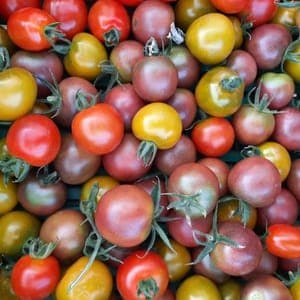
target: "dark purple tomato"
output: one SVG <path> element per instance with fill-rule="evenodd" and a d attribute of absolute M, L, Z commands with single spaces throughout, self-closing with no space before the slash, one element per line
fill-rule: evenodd
<path fill-rule="evenodd" d="M 295 90 L 295 84 L 291 76 L 286 73 L 265 72 L 260 76 L 259 81 L 261 85 L 261 91 L 260 93 L 262 97 L 265 93 L 269 97 L 270 101 L 269 108 L 272 109 L 280 109 L 286 106 L 290 103 L 294 96 Z"/>
<path fill-rule="evenodd" d="M 256 62 L 254 58 L 249 52 L 242 49 L 235 49 L 237 50 L 233 50 L 226 60 L 226 65 L 236 71 L 239 75 L 244 81 L 245 85 L 245 87 L 247 87 L 252 84 L 255 80 L 257 75 L 258 70 Z"/>
<path fill-rule="evenodd" d="M 202 233 L 208 233 L 211 231 L 212 223 L 212 213 L 208 214 L 205 218 L 204 216 L 196 217 L 190 220 L 185 216 L 178 212 L 172 209 L 167 215 L 168 220 L 166 224 L 167 230 L 171 237 L 179 243 L 187 247 L 195 247 L 199 246 L 199 242 L 205 242 L 206 240 Z"/>
<path fill-rule="evenodd" d="M 115 68 L 118 73 L 120 81 L 124 83 L 128 83 L 131 82 L 132 76 L 132 71 L 133 67 L 140 59 L 144 57 L 144 45 L 136 40 L 124 40 L 115 46 L 111 51 L 109 59 Z"/>
<path fill-rule="evenodd" d="M 227 243 L 218 242 L 210 254 L 212 260 L 216 266 L 225 273 L 234 276 L 239 276 L 247 274 L 253 271 L 258 265 L 262 256 L 263 247 L 259 237 L 253 230 L 240 223 L 231 221 L 220 222 L 218 226 L 218 233 L 225 236 L 235 243 L 234 245 Z"/>
<path fill-rule="evenodd" d="M 209 168 L 216 176 L 219 182 L 219 192 L 220 196 L 224 196 L 227 193 L 228 189 L 227 183 L 227 179 L 230 169 L 229 165 L 223 160 L 221 158 L 211 157 L 205 157 L 198 160 L 198 163 L 202 164 Z"/>
<path fill-rule="evenodd" d="M 224 282 L 230 278 L 230 276 L 222 271 L 218 268 L 215 265 L 212 260 L 210 255 L 208 254 L 200 261 L 192 265 L 194 273 L 202 275 L 209 278 L 215 282 L 219 284 Z M 204 246 L 200 246 L 192 249 L 192 261 L 195 261 L 200 254 L 203 250 Z"/>
<path fill-rule="evenodd" d="M 262 256 L 258 265 L 253 271 L 243 276 L 244 279 L 247 280 L 254 278 L 258 275 L 261 274 L 273 274 L 277 271 L 278 265 L 278 257 L 273 255 L 270 253 L 265 249 L 263 249 Z"/>
<path fill-rule="evenodd" d="M 175 108 L 175 109 L 179 114 L 182 121 L 183 128 L 186 129 L 191 126 L 196 116 L 197 110 L 198 108 L 196 100 L 194 93 L 193 94 L 191 90 L 184 88 L 177 88 L 174 93 L 167 101 L 168 104 Z"/>
<path fill-rule="evenodd" d="M 10 65 L 11 63 L 11 67 L 21 67 L 26 69 L 36 76 L 36 80 L 38 85 L 38 98 L 44 98 L 52 93 L 50 91 L 46 86 L 39 78 L 46 80 L 52 84 L 60 82 L 63 77 L 64 70 L 62 61 L 59 57 L 55 52 L 44 51 L 38 52 L 34 52 L 22 50 L 18 50 L 12 55 Z"/>
<path fill-rule="evenodd" d="M 271 205 L 258 208 L 257 212 L 258 214 L 257 224 L 264 228 L 268 225 L 277 224 L 294 224 L 298 218 L 299 212 L 299 204 L 294 196 L 288 189 L 282 188 L 279 194 L 275 197 L 275 201 Z"/>
<path fill-rule="evenodd" d="M 200 77 L 201 66 L 199 62 L 191 53 L 187 47 L 180 45 L 174 45 L 171 49 L 168 55 L 176 67 L 178 71 L 178 88 L 192 88 L 198 81 Z"/>
<path fill-rule="evenodd" d="M 291 191 L 298 201 L 300 204 L 300 183 L 299 185 L 300 179 L 300 158 L 293 160 L 292 162 L 290 171 L 286 180 L 287 188 Z"/>
<path fill-rule="evenodd" d="M 272 70 L 279 66 L 281 62 L 284 52 L 287 47 L 292 41 L 292 37 L 290 31 L 284 26 L 279 24 L 271 23 L 263 24 L 254 28 L 251 34 L 251 38 L 246 39 L 245 44 L 245 50 L 249 52 L 254 58 L 260 70 Z"/>
<path fill-rule="evenodd" d="M 255 299 L 274 300 L 294 300 L 287 286 L 285 286 L 283 282 L 273 275 L 267 274 L 261 274 L 246 282 L 242 289 L 241 294 L 241 300 L 251 300 Z"/>
<path fill-rule="evenodd" d="M 65 127 L 70 128 L 73 119 L 78 110 L 82 105 L 80 107 L 80 103 L 89 103 L 92 101 L 99 102 L 98 91 L 96 88 L 91 82 L 86 79 L 79 77 L 73 76 L 64 78 L 58 85 L 59 92 L 61 96 L 61 105 L 55 118 L 55 121 L 60 125 Z"/>
<path fill-rule="evenodd" d="M 132 182 L 142 177 L 147 174 L 151 167 L 151 165 L 145 165 L 142 159 L 139 158 L 137 154 L 140 143 L 140 140 L 135 137 L 132 133 L 125 133 L 125 134 L 121 142 L 116 149 L 107 154 L 102 155 L 102 163 L 103 167 L 108 174 L 117 180 L 123 182 Z"/>
<path fill-rule="evenodd" d="M 228 177 L 228 188 L 230 193 L 256 207 L 263 207 L 272 204 L 281 191 L 281 179 L 279 171 L 272 162 L 261 156 L 254 156 L 252 157 L 244 158 L 236 163 L 230 170 Z"/>
<path fill-rule="evenodd" d="M 47 216 L 52 214 L 63 207 L 66 202 L 67 198 L 67 188 L 66 184 L 61 181 L 49 182 L 38 177 L 32 173 L 27 176 L 25 180 L 18 185 L 17 192 L 18 201 L 22 206 L 26 210 L 31 213 L 35 215 L 42 216 Z"/>
<path fill-rule="evenodd" d="M 87 237 L 90 231 L 90 228 L 88 222 L 84 222 L 86 217 L 79 211 L 74 209 L 64 209 L 56 212 L 47 217 L 42 224 L 40 231 L 39 237 L 44 241 L 48 243 L 53 242 L 57 244 L 52 254 L 57 257 L 63 264 L 69 264 L 82 255 L 82 251 Z"/>
<path fill-rule="evenodd" d="M 130 132 L 131 126 L 131 122 L 135 114 L 145 103 L 142 98 L 138 95 L 134 89 L 133 85 L 130 83 L 126 83 L 124 84 L 117 85 L 108 91 L 109 92 L 105 95 L 104 102 L 109 104 L 115 107 L 119 111 L 123 118 L 126 130 Z"/>
<path fill-rule="evenodd" d="M 174 147 L 164 150 L 158 150 L 155 157 L 154 164 L 157 169 L 166 175 L 170 175 L 173 170 L 180 165 L 186 163 L 195 162 L 197 157 L 197 152 L 194 144 L 191 139 L 188 135 L 182 134 L 179 140 Z"/>
<path fill-rule="evenodd" d="M 272 136 L 273 140 L 283 145 L 287 150 L 292 151 L 299 151 L 300 147 L 300 109 L 295 107 L 285 107 L 280 110 L 280 113 L 275 115 L 275 128 Z"/>
<path fill-rule="evenodd" d="M 248 145 L 256 145 L 260 144 L 264 142 L 270 138 L 274 130 L 275 126 L 275 116 L 271 113 L 261 111 L 260 109 L 247 104 L 243 104 L 236 113 L 233 114 L 232 123 L 235 133 L 236 138 L 241 144 Z"/>
<path fill-rule="evenodd" d="M 62 142 L 60 150 L 54 161 L 54 167 L 63 182 L 67 184 L 73 185 L 82 184 L 96 174 L 100 167 L 101 163 L 101 156 L 92 154 L 83 149 L 77 145 L 73 137 L 70 133 L 65 133 L 62 137 Z"/>
<path fill-rule="evenodd" d="M 135 39 L 143 44 L 145 44 L 152 36 L 157 42 L 160 47 L 163 45 L 167 45 L 168 41 L 167 37 L 170 31 L 170 26 L 175 20 L 175 16 L 174 11 L 171 5 L 162 1 L 154 0 L 150 0 L 146 1 L 143 1 L 137 6 L 133 12 L 131 21 L 132 31 Z"/>
<path fill-rule="evenodd" d="M 207 167 L 196 162 L 182 164 L 177 167 L 170 173 L 167 184 L 167 192 L 170 193 L 169 197 L 170 205 L 176 208 L 177 207 L 178 212 L 188 217 L 193 218 L 207 215 L 213 211 L 216 205 L 219 195 L 219 183 L 216 175 Z"/>
<path fill-rule="evenodd" d="M 287 272 L 286 273 L 290 271 L 295 272 L 299 269 L 300 261 L 300 257 L 298 258 L 280 258 L 279 256 L 278 261 L 278 267 L 279 271 L 283 272 Z"/>
<path fill-rule="evenodd" d="M 166 56 L 145 56 L 144 58 L 139 60 L 134 66 L 132 72 L 132 83 L 135 90 L 139 96 L 143 99 L 148 102 L 159 102 L 165 101 L 172 96 L 175 92 L 177 87 L 178 81 L 178 73 L 176 68 L 172 61 Z"/>

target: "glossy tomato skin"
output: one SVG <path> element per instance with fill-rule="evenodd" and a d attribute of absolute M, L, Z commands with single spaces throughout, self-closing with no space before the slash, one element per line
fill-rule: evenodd
<path fill-rule="evenodd" d="M 221 295 L 216 284 L 210 279 L 204 276 L 198 274 L 194 274 L 185 278 L 179 285 L 176 291 L 176 300 L 186 300 L 201 299 L 220 300 L 222 299 Z"/>
<path fill-rule="evenodd" d="M 237 197 L 247 202 L 255 207 L 261 207 L 272 204 L 275 200 L 275 197 L 281 192 L 281 178 L 278 170 L 272 162 L 263 157 L 257 156 L 245 158 L 235 164 L 231 169 L 228 176 L 228 187 L 230 192 Z"/>
<path fill-rule="evenodd" d="M 235 33 L 233 25 L 230 19 L 226 15 L 217 12 L 213 13 L 208 13 L 201 16 L 191 23 L 186 32 L 185 39 L 186 46 L 190 51 L 199 61 L 201 63 L 209 65 L 215 65 L 220 63 L 227 58 L 234 48 L 235 42 Z"/>
<path fill-rule="evenodd" d="M 142 188 L 133 184 L 121 184 L 106 192 L 98 203 L 95 212 L 95 224 L 101 235 L 109 242 L 121 247 L 133 247 L 142 243 L 148 236 L 151 229 L 154 210 L 154 204 L 150 195 Z"/>
<path fill-rule="evenodd" d="M 12 14 L 10 16 L 7 22 L 7 28 L 9 36 L 16 45 L 25 50 L 32 51 L 40 51 L 49 49 L 51 45 L 47 39 L 44 32 L 46 26 L 56 22 L 55 18 L 51 16 L 48 12 L 40 8 L 30 7 L 26 7 L 16 11 Z"/>
<path fill-rule="evenodd" d="M 158 288 L 158 290 L 151 299 L 158 299 L 166 290 L 168 286 L 169 280 L 168 273 L 168 269 L 166 264 L 162 257 L 152 251 L 147 252 L 143 250 L 139 250 L 134 252 L 127 257 L 117 270 L 116 279 L 117 288 L 122 297 L 122 299 L 127 300 L 135 299 L 140 297 L 142 300 L 147 298 L 143 295 L 138 296 L 138 291 L 140 282 L 142 281 L 151 279 L 154 280 Z"/>
<path fill-rule="evenodd" d="M 77 300 L 75 299 L 90 300 L 109 299 L 112 292 L 113 280 L 112 274 L 107 265 L 103 262 L 99 260 L 94 260 L 90 267 L 83 277 L 74 285 L 72 289 L 70 289 L 71 284 L 75 281 L 86 266 L 90 258 L 86 256 L 81 256 L 75 261 L 67 267 L 66 271 L 63 275 L 57 286 L 55 293 L 56 299 L 63 300 Z"/>
<path fill-rule="evenodd" d="M 17 261 L 13 268 L 11 276 L 12 287 L 16 295 L 21 298 L 42 299 L 48 297 L 55 289 L 59 281 L 60 277 L 60 263 L 55 257 L 51 255 L 45 258 L 34 258 L 29 255 L 24 255 Z"/>
<path fill-rule="evenodd" d="M 72 39 L 74 35 L 85 30 L 87 26 L 87 19 L 88 11 L 86 2 L 83 0 L 44 0 L 43 3 L 42 8 L 54 17 L 59 24 L 58 27 L 66 36 L 68 39 Z"/>
<path fill-rule="evenodd" d="M 0 253 L 10 256 L 15 257 L 20 257 L 22 254 L 22 247 L 26 240 L 30 237 L 38 237 L 41 225 L 41 221 L 39 219 L 28 212 L 21 210 L 13 210 L 0 217 Z"/>
<path fill-rule="evenodd" d="M 117 30 L 118 38 L 116 44 L 127 39 L 129 35 L 130 31 L 130 20 L 129 15 L 126 9 L 121 2 L 114 0 L 102 0 L 100 1 L 96 1 L 90 8 L 88 14 L 88 27 L 91 33 L 101 41 L 110 45 L 110 42 L 107 36 L 107 34 L 113 30 Z"/>
<path fill-rule="evenodd" d="M 114 150 L 120 143 L 124 135 L 124 122 L 120 113 L 111 105 L 104 103 L 98 103 L 96 105 L 83 110 L 76 114 L 72 121 L 71 128 L 72 134 L 76 142 L 81 147 L 92 154 L 101 155 L 106 154 Z"/>
<path fill-rule="evenodd" d="M 286 183 L 289 190 L 291 191 L 298 201 L 299 203 L 300 201 L 300 187 L 298 183 L 300 179 L 300 159 L 296 159 L 292 161 L 290 172 L 287 178 L 287 179 Z"/>
<path fill-rule="evenodd" d="M 244 93 L 245 86 L 243 80 L 239 77 L 238 73 L 229 67 L 223 66 L 215 66 L 209 70 L 201 77 L 196 86 L 195 91 L 195 95 L 198 105 L 203 111 L 211 116 L 218 117 L 226 117 L 236 112 L 239 108 L 241 106 Z"/>
<path fill-rule="evenodd" d="M 236 0 L 232 0 L 228 1 L 224 0 L 211 0 L 212 4 L 216 7 L 215 8 L 222 12 L 226 14 L 234 14 L 238 13 L 244 9 L 248 3 L 248 0 L 242 0 L 244 1 Z"/>
<path fill-rule="evenodd" d="M 297 226 L 289 224 L 273 224 L 268 227 L 267 231 L 268 233 L 266 237 L 266 246 L 268 251 L 272 254 L 278 257 L 285 258 L 300 258 L 300 241 L 299 243 L 300 235 L 300 230 Z"/>
<path fill-rule="evenodd" d="M 30 72 L 23 68 L 17 67 L 12 67 L 5 70 L 0 73 L 0 85 L 1 89 L 0 102 L 0 121 L 12 121 L 28 113 L 32 110 L 36 100 L 37 94 L 37 84 L 31 72 Z"/>
<path fill-rule="evenodd" d="M 19 0 L 15 1 L 7 0 L 3 0 L 0 4 L 0 14 L 6 21 L 12 13 L 19 9 L 26 7 L 34 7 L 38 8 L 41 6 L 39 0 Z"/>
<path fill-rule="evenodd" d="M 16 120 L 15 120 L 9 129 L 6 138 L 7 147 L 10 154 L 25 161 L 30 165 L 39 167 L 47 165 L 54 160 L 58 153 L 61 145 L 61 136 L 57 125 L 47 116 L 35 114 L 28 114 Z"/>
<path fill-rule="evenodd" d="M 192 130 L 191 136 L 194 143 L 198 152 L 199 153 L 205 156 L 214 157 L 219 157 L 226 154 L 232 147 L 235 139 L 235 135 L 233 127 L 230 122 L 226 118 L 216 117 L 210 117 L 199 121 Z"/>
<path fill-rule="evenodd" d="M 72 41 L 70 48 L 67 54 L 63 57 L 63 62 L 66 72 L 71 76 L 75 76 L 82 77 L 88 80 L 94 80 L 101 72 L 101 63 L 107 60 L 108 56 L 107 51 L 103 43 L 98 40 L 95 36 L 87 32 L 81 32 L 74 35 Z"/>
<path fill-rule="evenodd" d="M 18 203 L 17 192 L 17 184 L 10 181 L 6 183 L 5 182 L 3 176 L 4 175 L 0 175 L 0 216 L 5 214 L 11 211 L 15 208 Z"/>
<path fill-rule="evenodd" d="M 177 143 L 181 136 L 182 132 L 182 122 L 179 113 L 170 105 L 166 103 L 162 102 L 154 102 L 146 105 L 137 111 L 133 118 L 132 123 L 132 132 L 138 139 L 152 142 L 156 145 L 158 149 L 167 149 L 173 147 Z"/>

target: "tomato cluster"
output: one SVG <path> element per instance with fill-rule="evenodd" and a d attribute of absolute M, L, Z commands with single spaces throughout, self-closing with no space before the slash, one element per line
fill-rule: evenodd
<path fill-rule="evenodd" d="M 14 1 L 2 0 L 0 6 L 0 299 L 49 300 L 108 300 L 119 299 L 130 300 L 249 299 L 300 300 L 300 111 L 299 107 L 300 79 L 300 6 L 297 1 L 249 0 L 21 0 Z"/>

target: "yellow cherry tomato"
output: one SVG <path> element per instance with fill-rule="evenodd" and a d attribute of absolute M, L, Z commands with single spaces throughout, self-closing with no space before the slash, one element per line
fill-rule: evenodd
<path fill-rule="evenodd" d="M 15 208 L 18 202 L 17 197 L 17 184 L 10 181 L 6 183 L 4 183 L 3 175 L 1 173 L 0 176 L 0 215 L 6 214 L 7 213 Z"/>
<path fill-rule="evenodd" d="M 216 117 L 225 117 L 231 115 L 238 110 L 242 103 L 245 88 L 244 81 L 239 77 L 238 73 L 229 67 L 225 66 L 214 66 L 201 77 L 196 86 L 195 91 L 195 96 L 199 107 L 207 114 Z"/>
<path fill-rule="evenodd" d="M 287 57 L 284 60 L 283 67 L 286 73 L 291 76 L 296 83 L 300 83 L 300 64 L 299 60 L 295 59 L 293 59 L 293 57 L 295 58 L 299 57 L 300 51 L 300 43 L 296 40 L 295 39 L 292 49 L 287 52 L 289 52 Z M 300 27 L 300 12 L 299 15 L 299 23 L 298 27 Z"/>
<path fill-rule="evenodd" d="M 94 176 L 84 183 L 81 189 L 80 196 L 80 200 L 83 201 L 88 199 L 92 188 L 94 184 L 98 184 L 99 189 L 97 195 L 97 202 L 99 201 L 105 192 L 120 184 L 117 180 L 110 176 L 106 175 L 101 175 L 97 176 Z"/>
<path fill-rule="evenodd" d="M 291 293 L 292 297 L 293 300 L 300 300 L 300 279 L 299 277 L 295 280 L 296 281 L 292 283 L 290 287 L 289 285 L 289 289 Z"/>
<path fill-rule="evenodd" d="M 183 30 L 186 31 L 188 27 L 194 20 L 203 15 L 211 12 L 215 12 L 217 10 L 216 9 L 209 0 L 178 0 L 175 5 L 175 21 L 177 26 Z"/>
<path fill-rule="evenodd" d="M 83 256 L 78 259 L 71 265 L 68 267 L 56 288 L 55 294 L 56 300 L 108 300 L 112 292 L 113 278 L 111 273 L 109 269 L 106 264 L 98 260 L 93 261 L 87 272 L 78 280 L 76 284 L 72 285 L 81 273 L 86 266 L 90 258 Z"/>
<path fill-rule="evenodd" d="M 279 143 L 271 141 L 268 141 L 258 145 L 259 152 L 260 150 L 261 155 L 270 161 L 275 165 L 279 172 L 281 177 L 281 181 L 284 181 L 287 177 L 290 171 L 291 165 L 291 158 L 289 153 L 287 149 Z"/>
<path fill-rule="evenodd" d="M 244 39 L 244 35 L 243 30 L 241 24 L 241 22 L 239 18 L 233 15 L 229 15 L 231 16 L 228 16 L 231 21 L 232 22 L 235 34 L 235 40 L 234 49 L 237 49 L 241 47 L 243 43 Z"/>
<path fill-rule="evenodd" d="M 163 258 L 167 265 L 169 273 L 169 278 L 171 282 L 175 282 L 180 280 L 190 271 L 191 267 L 191 255 L 189 250 L 184 246 L 175 241 L 176 240 L 171 239 L 170 242 L 172 247 L 175 251 L 171 249 L 161 240 L 157 241 L 154 248 L 157 253 Z"/>
<path fill-rule="evenodd" d="M 182 130 L 182 122 L 179 113 L 170 105 L 166 103 L 160 102 L 154 102 L 145 105 L 139 109 L 133 118 L 132 123 L 132 131 L 135 136 L 139 139 L 143 141 L 148 141 L 152 142 L 156 145 L 158 149 L 168 149 L 172 147 L 177 143 L 181 136 Z"/>
<path fill-rule="evenodd" d="M 35 104 L 37 95 L 37 85 L 36 81 L 33 76 L 30 72 L 23 68 L 17 67 L 12 67 L 0 72 L 0 121 L 12 121 L 30 112 Z"/>
<path fill-rule="evenodd" d="M 7 272 L 3 270 L 0 270 L 0 299 L 7 300 L 19 300 L 19 299 L 14 293 L 12 289 L 10 275 L 5 273 L 7 273 Z"/>
<path fill-rule="evenodd" d="M 0 46 L 5 47 L 8 51 L 11 56 L 13 53 L 17 48 L 12 41 L 9 36 L 6 28 L 2 25 L 0 25 Z"/>
<path fill-rule="evenodd" d="M 222 300 L 221 295 L 217 286 L 213 281 L 206 277 L 201 275 L 191 275 L 182 281 L 179 285 L 176 291 L 176 300 L 193 300 L 197 299 L 206 300 Z"/>
<path fill-rule="evenodd" d="M 186 32 L 185 39 L 186 44 L 191 53 L 203 64 L 212 65 L 218 64 L 225 60 L 230 54 L 234 48 L 236 39 L 234 27 L 232 22 L 226 15 L 217 12 L 213 13 L 208 13 L 197 18 L 188 28 Z"/>
<path fill-rule="evenodd" d="M 231 278 L 226 281 L 222 283 L 218 286 L 221 293 L 222 297 L 223 300 L 240 300 L 241 294 L 241 283 L 240 283 L 236 280 L 237 279 Z"/>
<path fill-rule="evenodd" d="M 273 23 L 280 24 L 287 27 L 289 30 L 291 26 L 296 26 L 296 13 L 299 8 L 300 7 L 288 7 L 278 6 L 275 14 L 271 21 Z"/>
<path fill-rule="evenodd" d="M 108 59 L 107 51 L 105 47 L 96 37 L 89 33 L 85 32 L 77 33 L 73 38 L 68 54 L 64 58 L 63 63 L 68 74 L 72 76 L 77 76 L 82 77 L 88 80 L 94 80 L 101 72 L 101 64 Z"/>

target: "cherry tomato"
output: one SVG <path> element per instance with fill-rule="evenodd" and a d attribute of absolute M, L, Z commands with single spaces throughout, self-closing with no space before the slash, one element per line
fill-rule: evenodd
<path fill-rule="evenodd" d="M 47 165 L 54 160 L 59 151 L 61 143 L 61 136 L 57 125 L 47 116 L 35 114 L 28 114 L 16 120 L 15 120 L 8 130 L 6 138 L 6 142 L 9 154 L 15 157 L 22 159 L 30 165 L 39 167 Z"/>
<path fill-rule="evenodd" d="M 233 25 L 230 19 L 226 15 L 219 13 L 207 13 L 197 18 L 187 29 L 185 37 L 185 41 L 188 48 L 195 57 L 203 64 L 212 65 L 218 64 L 227 58 L 232 51 L 235 45 L 235 33 Z"/>
<path fill-rule="evenodd" d="M 193 127 L 191 134 L 192 139 L 195 145 L 198 152 L 203 155 L 213 157 L 219 157 L 227 153 L 232 147 L 234 142 L 235 136 L 233 127 L 227 119 L 219 117 L 209 117 L 209 118 L 201 120 Z"/>
<path fill-rule="evenodd" d="M 108 153 L 112 151 L 120 144 L 124 134 L 124 122 L 119 112 L 111 105 L 104 103 L 100 103 L 83 110 L 76 114 L 72 121 L 72 134 L 76 142 L 84 149 L 94 154 L 100 155 Z"/>
<path fill-rule="evenodd" d="M 217 286 L 212 280 L 204 276 L 200 275 L 191 275 L 183 280 L 179 285 L 176 291 L 176 300 L 191 300 L 195 299 L 212 300 L 221 300 L 222 298 Z"/>
<path fill-rule="evenodd" d="M 59 24 L 57 28 L 65 34 L 67 38 L 71 39 L 77 33 L 81 32 L 85 30 L 87 26 L 87 21 L 88 11 L 86 1 L 82 0 L 44 0 L 43 3 L 42 8 L 54 17 Z"/>
<path fill-rule="evenodd" d="M 103 42 L 108 46 L 112 46 L 117 44 L 121 41 L 127 40 L 130 32 L 130 20 L 129 15 L 126 9 L 121 2 L 114 0 L 101 0 L 94 3 L 89 10 L 88 15 L 88 25 L 90 32 L 102 42 Z"/>
<path fill-rule="evenodd" d="M 283 64 L 285 72 L 291 76 L 296 83 L 300 83 L 300 65 L 299 61 L 291 58 L 294 56 L 296 57 L 299 54 L 300 50 L 300 44 L 295 44 L 288 52 L 291 57 L 290 60 L 288 57 L 290 56 L 284 57 L 283 58 Z"/>
<path fill-rule="evenodd" d="M 15 294 L 12 289 L 11 284 L 10 273 L 5 270 L 1 270 L 0 273 L 0 295 L 1 299 L 12 300 L 19 300 L 19 299 Z"/>
<path fill-rule="evenodd" d="M 45 34 L 45 30 L 47 26 L 51 24 L 56 22 L 55 18 L 46 11 L 39 8 L 31 7 L 27 7 L 18 10 L 11 14 L 7 22 L 7 27 L 8 33 L 11 39 L 16 45 L 25 50 L 32 51 L 39 51 L 49 49 L 51 45 L 47 38 Z"/>
<path fill-rule="evenodd" d="M 101 68 L 100 64 L 107 60 L 108 56 L 107 51 L 105 47 L 96 37 L 91 34 L 87 32 L 81 32 L 74 35 L 70 48 L 67 54 L 63 59 L 63 63 L 66 70 L 69 75 L 74 76 L 82 77 L 88 80 L 94 80 L 101 72 Z"/>
<path fill-rule="evenodd" d="M 267 231 L 267 235 L 265 240 L 266 248 L 270 253 L 278 257 L 285 258 L 300 258 L 300 228 L 294 225 L 288 224 L 273 224 L 268 227 Z"/>
<path fill-rule="evenodd" d="M 241 106 L 244 94 L 244 89 L 245 89 L 243 80 L 239 77 L 238 73 L 229 67 L 223 66 L 215 66 L 208 71 L 201 77 L 196 86 L 195 90 L 195 94 L 198 105 L 203 111 L 211 116 L 220 117 L 225 117 L 230 115 L 236 112 L 239 108 Z"/>
<path fill-rule="evenodd" d="M 0 72 L 0 87 L 1 91 L 0 98 L 0 121 L 12 121 L 30 112 L 33 108 L 36 100 L 37 92 L 37 84 L 33 76 L 30 72 L 23 68 L 16 67 L 12 67 Z"/>
<path fill-rule="evenodd" d="M 17 194 L 17 184 L 12 182 L 10 182 L 4 183 L 4 179 L 2 173 L 0 176 L 0 215 L 6 214 L 7 213 L 15 208 L 18 203 Z"/>
<path fill-rule="evenodd" d="M 240 282 L 234 278 L 229 278 L 229 279 L 222 283 L 218 286 L 222 296 L 222 299 L 227 300 L 238 300 L 242 299 L 240 297 L 242 286 Z"/>
<path fill-rule="evenodd" d="M 248 0 L 210 0 L 213 5 L 220 11 L 226 14 L 234 14 L 238 13 L 245 8 L 248 3 Z"/>
<path fill-rule="evenodd" d="M 280 174 L 282 183 L 285 179 L 286 179 L 290 171 L 291 167 L 291 159 L 290 155 L 288 151 L 284 146 L 279 143 L 271 141 L 267 141 L 257 146 L 260 152 L 260 156 L 261 155 L 271 161 L 277 168 Z"/>
<path fill-rule="evenodd" d="M 164 294 L 168 286 L 169 280 L 167 265 L 161 256 L 152 251 L 139 250 L 129 255 L 123 262 L 117 270 L 116 279 L 117 288 L 119 292 L 124 300 L 141 299 L 157 299 Z"/>
<path fill-rule="evenodd" d="M 44 258 L 37 258 L 30 256 L 32 255 L 27 254 L 18 259 L 18 260 L 13 267 L 12 271 L 11 276 L 12 287 L 16 295 L 21 298 L 43 299 L 49 296 L 55 289 L 59 281 L 60 277 L 60 266 L 59 262 L 55 257 L 51 255 Z"/>
<path fill-rule="evenodd" d="M 74 262 L 68 266 L 66 270 L 58 284 L 55 293 L 56 299 L 63 300 L 75 300 L 79 299 L 84 300 L 104 300 L 109 299 L 112 292 L 113 280 L 111 272 L 106 264 L 99 260 L 94 260 L 88 269 L 81 278 L 80 280 L 77 280 L 80 275 L 89 262 L 89 257 L 82 256 Z"/>
<path fill-rule="evenodd" d="M 4 215 L 0 216 L 0 253 L 10 256 L 15 257 L 21 256 L 22 252 L 22 247 L 25 241 L 30 237 L 37 237 L 41 226 L 41 221 L 36 217 L 29 213 L 25 211 L 18 210 L 14 210 L 9 212 Z"/>
<path fill-rule="evenodd" d="M 1 46 L 5 47 L 8 51 L 10 55 L 12 55 L 16 49 L 16 45 L 14 45 L 14 44 L 10 38 L 7 31 L 7 27 L 2 25 L 0 25 L 0 46 Z M 1 5 L 2 1 L 0 4 Z M 0 10 L 1 12 L 1 8 Z"/>
<path fill-rule="evenodd" d="M 296 13 L 299 8 L 300 7 L 290 7 L 278 6 L 276 12 L 271 21 L 273 23 L 275 23 L 283 25 L 287 27 L 297 26 L 296 25 Z"/>

